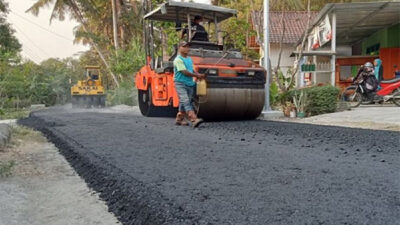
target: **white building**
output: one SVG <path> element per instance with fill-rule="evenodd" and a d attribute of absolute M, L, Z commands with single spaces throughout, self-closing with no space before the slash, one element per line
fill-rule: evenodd
<path fill-rule="evenodd" d="M 294 62 L 294 58 L 290 57 L 291 53 L 295 50 L 296 44 L 303 34 L 306 28 L 307 24 L 307 11 L 288 11 L 286 12 L 270 12 L 270 52 L 271 68 L 275 68 L 277 66 L 280 49 L 280 44 L 282 39 L 282 53 L 280 65 L 282 71 L 284 75 L 287 74 L 288 69 L 293 67 Z M 249 37 L 248 44 L 249 48 L 260 52 L 260 56 L 263 57 L 263 52 L 259 45 L 256 42 L 256 37 L 252 36 L 253 37 Z M 311 22 L 318 13 L 313 11 L 311 14 Z M 284 27 L 284 28 L 283 39 L 282 38 L 282 32 Z M 263 21 L 262 18 L 259 20 Z"/>

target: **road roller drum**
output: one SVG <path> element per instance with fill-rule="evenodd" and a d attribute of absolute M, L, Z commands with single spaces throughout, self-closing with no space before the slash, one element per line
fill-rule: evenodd
<path fill-rule="evenodd" d="M 264 89 L 236 88 L 208 88 L 206 96 L 198 96 L 197 108 L 199 117 L 208 120 L 223 120 L 230 119 L 228 120 L 247 119 L 254 119 L 258 117 L 262 111 L 264 104 L 265 97 L 265 93 Z"/>

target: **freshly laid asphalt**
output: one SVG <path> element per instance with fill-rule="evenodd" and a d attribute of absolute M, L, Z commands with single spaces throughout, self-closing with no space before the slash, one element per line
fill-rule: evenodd
<path fill-rule="evenodd" d="M 199 129 L 175 126 L 172 118 L 147 118 L 136 114 L 106 113 L 58 108 L 53 108 L 32 113 L 30 117 L 18 122 L 42 131 L 56 146 L 80 175 L 107 203 L 110 209 L 123 224 L 271 224 L 393 224 L 400 224 L 400 132 L 395 132 L 264 121 L 240 121 L 204 123 Z"/>

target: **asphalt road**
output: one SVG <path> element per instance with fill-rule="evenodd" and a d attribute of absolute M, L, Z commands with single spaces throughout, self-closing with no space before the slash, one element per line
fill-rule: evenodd
<path fill-rule="evenodd" d="M 201 128 L 176 127 L 172 118 L 146 118 L 136 114 L 104 113 L 65 110 L 61 107 L 32 113 L 30 117 L 19 122 L 39 129 L 55 144 L 78 173 L 83 177 L 90 187 L 96 190 L 123 224 L 322 224 L 400 224 L 400 133 L 280 122 L 256 121 L 217 122 L 203 124 Z"/>

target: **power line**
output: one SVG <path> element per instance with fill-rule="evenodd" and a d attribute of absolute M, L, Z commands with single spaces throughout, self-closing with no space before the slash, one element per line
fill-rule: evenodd
<path fill-rule="evenodd" d="M 15 26 L 16 29 L 20 32 L 21 32 L 22 35 L 29 41 L 39 50 L 49 58 L 51 58 L 49 54 L 48 54 L 42 49 L 31 40 L 22 30 L 18 28 L 18 25 L 17 27 L 15 23 L 12 25 Z"/>
<path fill-rule="evenodd" d="M 27 55 L 29 59 L 30 58 L 33 62 L 35 60 L 32 60 L 36 58 L 39 59 L 41 61 L 44 59 L 39 55 L 27 45 L 23 45 L 23 49 L 24 49 L 23 53 Z"/>
<path fill-rule="evenodd" d="M 25 50 L 29 50 L 28 51 L 29 54 L 29 51 L 31 55 L 34 54 L 32 55 L 36 57 L 32 58 L 33 59 L 37 59 L 38 62 L 43 61 L 43 57 L 42 57 L 32 49 L 30 48 L 26 45 L 24 46 L 25 48 Z M 26 52 L 27 52 L 27 51 L 24 51 Z"/>
<path fill-rule="evenodd" d="M 50 58 L 49 54 L 48 54 L 42 49 L 37 45 L 35 44 L 33 40 L 32 40 L 19 28 L 17 28 L 19 27 L 15 25 L 17 24 L 13 24 L 18 31 L 21 32 L 22 35 L 32 44 L 40 51 L 48 57 Z"/>
<path fill-rule="evenodd" d="M 46 31 L 63 39 L 73 42 L 73 40 L 66 37 L 57 33 L 46 28 L 42 26 L 41 25 L 29 20 L 29 19 L 26 18 L 12 11 L 9 11 L 13 14 L 30 23 L 37 26 L 37 27 L 41 28 L 41 29 Z"/>
<path fill-rule="evenodd" d="M 33 59 L 37 57 L 34 57 L 31 55 L 27 53 L 29 52 L 25 51 L 24 50 L 25 57 L 32 61 L 35 61 Z"/>
<path fill-rule="evenodd" d="M 23 47 L 24 49 L 29 51 L 30 52 L 34 54 L 32 55 L 36 57 L 34 58 L 38 58 L 42 59 L 42 56 L 41 58 L 39 54 L 38 54 L 31 48 L 27 45 L 23 45 Z"/>
<path fill-rule="evenodd" d="M 37 58 L 38 59 L 41 61 L 42 61 L 42 58 L 33 51 L 33 50 L 26 46 L 24 46 L 25 50 L 24 49 L 24 54 L 26 54 L 33 62 L 33 59 Z"/>

